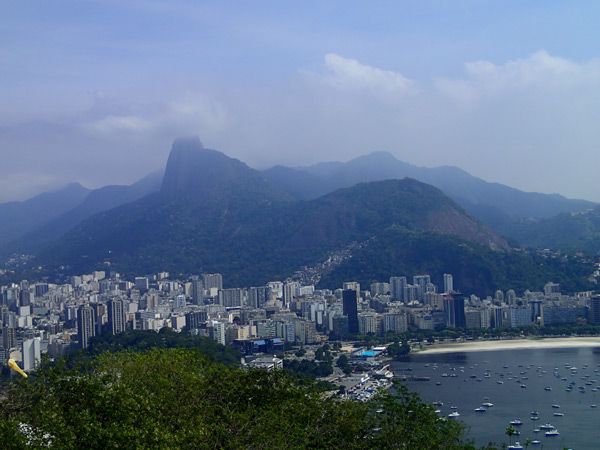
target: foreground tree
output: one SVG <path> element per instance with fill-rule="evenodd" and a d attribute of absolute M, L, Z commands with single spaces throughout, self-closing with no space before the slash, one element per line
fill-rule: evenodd
<path fill-rule="evenodd" d="M 296 448 L 329 449 L 403 448 L 418 449 L 465 449 L 473 447 L 462 442 L 462 427 L 459 423 L 439 419 L 431 407 L 422 403 L 418 398 L 399 387 L 397 395 L 381 395 L 371 402 L 361 403 L 328 399 L 312 385 L 300 384 L 284 372 L 246 371 L 210 361 L 197 350 L 172 348 L 133 352 L 105 353 L 83 363 L 45 365 L 30 379 L 12 383 L 0 404 L 0 436 L 4 448 L 117 449 L 132 448 L 157 449 L 282 449 Z"/>

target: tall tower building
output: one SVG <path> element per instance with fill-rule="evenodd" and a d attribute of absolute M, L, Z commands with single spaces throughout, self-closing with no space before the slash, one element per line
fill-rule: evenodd
<path fill-rule="evenodd" d="M 125 325 L 124 304 L 123 299 L 113 298 L 108 301 L 108 325 L 109 333 L 113 335 L 119 334 L 125 332 Z"/>
<path fill-rule="evenodd" d="M 34 370 L 40 364 L 41 360 L 41 340 L 38 336 L 36 338 L 24 340 L 22 344 L 22 350 L 23 370 L 28 371 Z"/>
<path fill-rule="evenodd" d="M 397 300 L 401 301 L 404 300 L 404 289 L 407 285 L 407 281 L 406 277 L 391 277 L 389 281 L 390 285 L 391 296 L 392 300 Z"/>
<path fill-rule="evenodd" d="M 596 295 L 592 297 L 591 297 L 590 301 L 589 318 L 589 322 L 593 324 L 600 324 L 600 295 Z"/>
<path fill-rule="evenodd" d="M 222 275 L 218 273 L 210 274 L 204 273 L 202 276 L 204 284 L 204 288 L 208 290 L 215 288 L 219 290 L 223 289 L 223 282 Z"/>
<path fill-rule="evenodd" d="M 357 294 L 355 289 L 344 289 L 343 292 L 343 314 L 348 317 L 348 333 L 359 333 L 358 312 L 358 299 Z"/>
<path fill-rule="evenodd" d="M 450 293 L 454 291 L 453 284 L 453 278 L 452 274 L 445 274 L 443 275 L 444 285 L 444 293 Z"/>
<path fill-rule="evenodd" d="M 82 305 L 78 311 L 77 323 L 78 337 L 80 347 L 85 349 L 89 346 L 89 342 L 90 338 L 96 336 L 96 326 L 95 313 L 93 309 L 88 305 Z"/>

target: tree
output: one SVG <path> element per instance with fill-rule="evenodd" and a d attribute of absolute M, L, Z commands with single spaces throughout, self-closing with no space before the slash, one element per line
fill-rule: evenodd
<path fill-rule="evenodd" d="M 339 356 L 339 357 L 336 364 L 346 375 L 350 374 L 352 371 L 352 369 L 349 363 L 349 359 L 348 359 L 347 355 L 343 354 Z"/>
<path fill-rule="evenodd" d="M 384 449 L 407 448 L 453 450 L 474 448 L 462 441 L 463 429 L 461 423 L 440 420 L 431 407 L 399 385 L 396 394 L 382 393 L 369 402 L 340 401 L 323 396 L 315 384 L 300 382 L 283 371 L 243 370 L 212 361 L 195 349 L 161 348 L 141 352 L 125 351 L 103 354 L 90 359 L 45 363 L 30 379 L 11 382 L 5 395 L 0 400 L 0 439 L 4 448 L 47 448 L 50 441 L 52 448 L 120 449 L 131 448 L 158 449 L 236 449 L 240 448 L 299 449 Z"/>

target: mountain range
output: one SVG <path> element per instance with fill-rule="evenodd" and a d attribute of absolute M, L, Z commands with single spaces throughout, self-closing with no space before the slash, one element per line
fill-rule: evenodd
<path fill-rule="evenodd" d="M 331 162 L 296 168 L 276 166 L 262 172 L 266 178 L 296 198 L 305 199 L 315 198 L 339 188 L 352 186 L 357 183 L 393 179 L 412 178 L 439 188 L 471 214 L 493 227 L 499 227 L 522 218 L 548 218 L 559 214 L 582 211 L 596 206 L 593 202 L 565 198 L 561 195 L 524 192 L 499 183 L 490 183 L 472 175 L 456 167 L 446 166 L 430 168 L 415 166 L 398 160 L 392 154 L 385 152 L 374 152 L 345 162 Z"/>
<path fill-rule="evenodd" d="M 445 272 L 456 273 L 462 289 L 469 292 L 489 293 L 499 287 L 539 287 L 550 279 L 568 284 L 583 278 L 589 268 L 568 262 L 542 259 L 534 253 L 512 248 L 506 239 L 472 216 L 439 189 L 411 178 L 357 181 L 356 177 L 360 170 L 345 170 L 342 163 L 325 164 L 302 170 L 281 168 L 261 172 L 219 152 L 204 148 L 197 138 L 175 140 L 159 188 L 155 191 L 158 177 L 124 190 L 139 198 L 125 201 L 126 195 L 115 196 L 116 207 L 98 202 L 100 211 L 76 207 L 67 216 L 80 221 L 56 239 L 57 232 L 36 250 L 34 264 L 45 268 L 48 273 L 80 273 L 100 267 L 108 267 L 130 274 L 148 273 L 163 270 L 184 274 L 214 271 L 223 273 L 229 285 L 237 286 L 261 284 L 273 279 L 283 279 L 308 266 L 331 260 L 336 253 L 345 252 L 348 257 L 340 259 L 319 276 L 321 286 L 338 287 L 340 280 L 356 279 L 364 283 L 385 279 L 391 275 L 427 272 L 440 276 Z M 390 157 L 376 153 L 363 158 L 364 173 L 376 178 L 376 161 Z M 287 171 L 302 180 L 294 184 L 285 176 L 285 183 L 275 177 Z M 68 219 L 53 220 L 52 230 L 65 230 Z M 324 180 L 331 185 L 326 189 L 314 180 Z M 386 178 L 391 174 L 385 171 L 377 176 Z M 335 183 L 350 186 L 336 188 Z M 319 190 L 330 190 L 321 196 Z"/>

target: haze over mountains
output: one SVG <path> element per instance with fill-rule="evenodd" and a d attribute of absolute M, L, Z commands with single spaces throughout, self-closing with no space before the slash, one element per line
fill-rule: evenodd
<path fill-rule="evenodd" d="M 108 265 L 118 271 L 141 273 L 165 270 L 177 273 L 222 272 L 233 285 L 250 285 L 287 277 L 306 266 L 314 266 L 341 251 L 348 252 L 349 258 L 341 259 L 320 276 L 322 285 L 332 285 L 345 278 L 367 282 L 396 273 L 430 272 L 439 276 L 444 272 L 453 272 L 460 277 L 463 290 L 484 293 L 501 286 L 528 287 L 551 280 L 569 282 L 562 262 L 542 261 L 527 252 L 513 250 L 506 240 L 488 226 L 474 218 L 436 187 L 411 178 L 397 179 L 401 170 L 435 178 L 438 184 L 450 184 L 451 179 L 463 181 L 452 189 L 456 192 L 469 193 L 468 186 L 487 184 L 455 168 L 421 169 L 394 160 L 389 154 L 377 153 L 346 163 L 328 163 L 301 169 L 275 168 L 261 172 L 217 151 L 205 149 L 197 138 L 175 140 L 163 178 L 156 173 L 131 186 L 109 187 L 90 192 L 80 204 L 4 248 L 28 251 L 36 255 L 35 263 L 54 273 L 78 273 Z M 512 194 L 531 202 L 536 198 L 544 204 L 536 208 L 539 215 L 553 208 L 582 207 L 588 203 L 540 194 L 527 194 L 502 186 L 490 185 L 506 195 Z M 501 213 L 519 211 L 520 206 L 509 207 L 507 203 Z M 473 203 L 484 198 L 473 192 L 469 198 Z"/>

